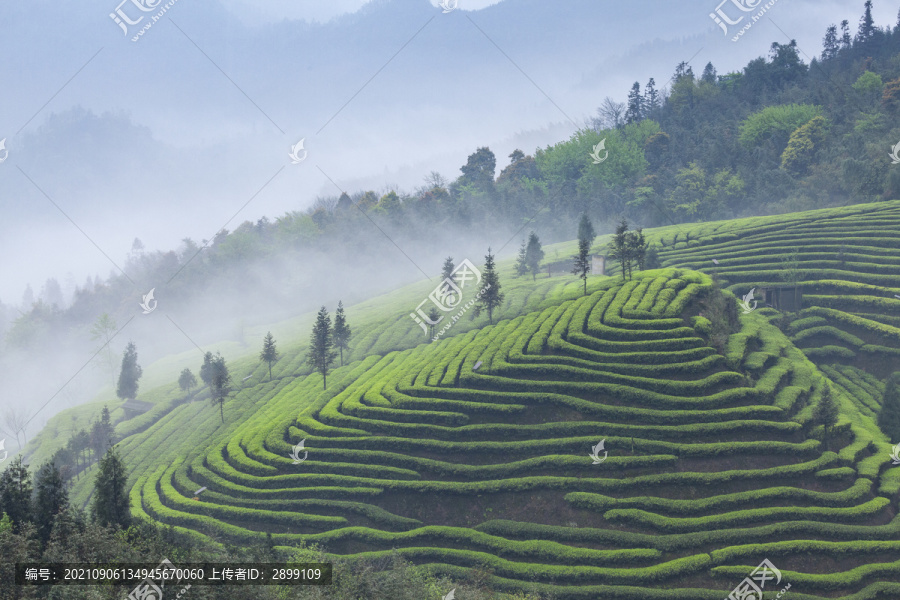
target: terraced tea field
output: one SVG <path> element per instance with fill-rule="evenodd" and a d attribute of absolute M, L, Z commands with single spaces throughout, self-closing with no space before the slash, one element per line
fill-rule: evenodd
<path fill-rule="evenodd" d="M 718 599 L 725 597 L 766 558 L 781 571 L 782 581 L 765 587 L 767 599 L 790 583 L 790 598 L 900 598 L 900 467 L 891 467 L 890 443 L 874 424 L 884 377 L 900 367 L 900 202 L 651 231 L 666 269 L 641 273 L 625 283 L 620 277 L 593 278 L 584 297 L 579 282 L 509 280 L 510 298 L 495 325 L 479 328 L 467 321 L 441 342 L 412 347 L 407 307 L 367 332 L 350 365 L 334 372 L 325 391 L 318 376 L 302 376 L 302 353 L 285 355 L 272 382 L 260 376 L 226 405 L 226 425 L 205 401 L 169 407 L 157 422 L 123 422 L 117 431 L 130 434 L 120 445 L 133 476 L 132 511 L 216 542 L 249 543 L 269 534 L 284 551 L 301 541 L 318 543 L 335 556 L 376 557 L 396 550 L 411 561 L 455 579 L 474 566 L 488 567 L 495 587 L 512 591 L 526 587 L 567 599 Z M 739 297 L 756 288 L 784 285 L 786 272 L 804 292 L 804 307 L 793 317 L 762 306 L 733 323 L 724 348 L 717 350 L 710 336 L 724 324 L 707 319 L 716 297 L 711 273 Z M 831 385 L 842 414 L 829 437 L 811 419 L 825 385 Z M 289 456 L 301 439 L 308 454 L 299 464 Z M 375 352 L 389 335 L 402 350 Z M 84 483 L 75 492 L 86 500 Z"/>

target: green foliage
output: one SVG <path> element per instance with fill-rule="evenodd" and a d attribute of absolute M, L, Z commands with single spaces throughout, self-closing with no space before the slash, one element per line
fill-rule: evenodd
<path fill-rule="evenodd" d="M 866 70 L 856 81 L 852 86 L 854 90 L 861 94 L 865 99 L 873 102 L 882 98 L 884 87 L 884 83 L 881 76 L 870 71 Z"/>
<path fill-rule="evenodd" d="M 727 169 L 723 169 L 710 176 L 697 162 L 691 162 L 688 167 L 680 170 L 676 176 L 677 185 L 666 200 L 666 204 L 673 213 L 683 220 L 698 218 L 710 218 L 720 213 L 727 208 L 734 208 L 739 200 L 744 197 L 745 183 L 741 177 Z"/>
<path fill-rule="evenodd" d="M 779 150 L 785 146 L 791 133 L 814 118 L 821 115 L 823 109 L 819 106 L 807 104 L 790 104 L 767 107 L 752 114 L 741 124 L 739 140 L 744 147 L 750 149 L 768 141 Z"/>
<path fill-rule="evenodd" d="M 32 486 L 31 477 L 26 466 L 22 462 L 21 456 L 16 456 L 0 475 L 0 513 L 7 515 L 12 522 L 16 532 L 21 532 L 24 525 L 29 519 L 32 493 Z"/>
<path fill-rule="evenodd" d="M 197 384 L 196 378 L 189 368 L 184 368 L 179 376 L 178 383 L 180 389 L 185 392 L 190 392 Z"/>
<path fill-rule="evenodd" d="M 801 174 L 806 172 L 813 160 L 815 153 L 827 138 L 829 123 L 825 117 L 816 116 L 807 123 L 801 126 L 791 134 L 787 147 L 782 155 L 782 168 L 794 174 Z"/>

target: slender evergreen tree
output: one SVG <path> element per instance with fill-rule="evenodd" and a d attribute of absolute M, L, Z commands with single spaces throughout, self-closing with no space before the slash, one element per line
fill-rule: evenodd
<path fill-rule="evenodd" d="M 212 372 L 210 384 L 211 394 L 211 400 L 214 405 L 218 405 L 220 409 L 220 415 L 222 423 L 224 423 L 224 405 L 225 401 L 232 391 L 231 385 L 232 381 L 230 373 L 224 358 L 218 351 L 212 362 Z"/>
<path fill-rule="evenodd" d="M 133 342 L 129 342 L 124 352 L 121 367 L 117 388 L 117 396 L 122 399 L 135 399 L 138 389 L 138 382 L 142 374 L 142 368 L 137 362 L 137 355 L 136 348 Z"/>
<path fill-rule="evenodd" d="M 343 366 L 343 350 L 349 350 L 348 343 L 352 334 L 351 328 L 348 326 L 343 306 L 340 300 L 335 314 L 333 333 L 333 346 L 339 350 L 341 366 Z"/>
<path fill-rule="evenodd" d="M 490 325 L 493 321 L 492 319 L 494 310 L 502 304 L 505 296 L 501 290 L 501 286 L 495 265 L 495 259 L 490 247 L 485 258 L 484 272 L 482 281 L 484 294 L 482 292 L 476 301 L 476 305 L 473 312 L 475 317 L 479 316 L 482 311 L 486 311 L 488 315 Z"/>
<path fill-rule="evenodd" d="M 821 57 L 824 60 L 829 60 L 836 57 L 840 48 L 837 26 L 833 24 L 827 28 L 823 43 L 823 49 Z"/>
<path fill-rule="evenodd" d="M 49 541 L 54 522 L 58 514 L 68 507 L 68 495 L 65 484 L 58 469 L 53 461 L 48 461 L 42 465 L 35 478 L 35 486 L 32 507 L 32 517 L 37 529 L 38 537 L 43 547 Z"/>
<path fill-rule="evenodd" d="M 455 267 L 454 262 L 452 257 L 447 257 L 444 262 L 441 275 L 442 281 L 452 277 L 453 271 Z"/>
<path fill-rule="evenodd" d="M 645 87 L 644 98 L 645 111 L 649 114 L 656 109 L 660 108 L 661 104 L 660 95 L 656 88 L 655 78 L 650 78 Z"/>
<path fill-rule="evenodd" d="M 267 363 L 270 377 L 270 381 L 272 378 L 272 363 L 276 361 L 279 357 L 279 355 L 274 338 L 270 332 L 268 332 L 264 339 L 263 349 L 260 354 L 260 360 Z"/>
<path fill-rule="evenodd" d="M 434 330 L 436 323 L 440 320 L 441 316 L 440 313 L 436 307 L 432 307 L 429 312 L 428 317 L 430 321 L 429 325 L 430 331 L 430 336 L 428 337 L 434 338 Z"/>
<path fill-rule="evenodd" d="M 586 239 L 580 239 L 578 243 L 578 253 L 575 257 L 573 269 L 573 273 L 578 275 L 583 281 L 584 295 L 586 295 L 586 285 L 587 277 L 591 269 L 591 259 L 589 253 L 589 245 Z"/>
<path fill-rule="evenodd" d="M 609 244 L 608 251 L 609 257 L 619 262 L 623 280 L 627 279 L 631 270 L 631 257 L 629 252 L 628 237 L 628 225 L 627 221 L 624 217 L 620 222 L 616 229 L 614 238 Z"/>
<path fill-rule="evenodd" d="M 332 322 L 324 305 L 318 313 L 311 335 L 307 363 L 323 376 L 323 389 L 327 389 L 327 376 L 337 355 L 333 348 L 333 337 Z"/>
<path fill-rule="evenodd" d="M 857 33 L 856 42 L 863 43 L 870 41 L 875 36 L 876 30 L 872 13 L 873 4 L 871 0 L 866 0 L 864 13 L 860 20 L 859 28 Z"/>
<path fill-rule="evenodd" d="M 592 246 L 596 237 L 596 233 L 592 224 L 591 220 L 586 213 L 583 213 L 580 219 L 578 229 L 578 240 L 587 239 L 589 248 Z"/>
<path fill-rule="evenodd" d="M 534 281 L 536 279 L 536 275 L 540 268 L 540 264 L 545 255 L 540 240 L 534 231 L 532 231 L 529 236 L 528 243 L 526 249 L 525 260 L 528 268 L 532 273 Z"/>
<path fill-rule="evenodd" d="M 91 514 L 94 521 L 99 524 L 106 527 L 118 526 L 123 529 L 127 528 L 131 522 L 130 507 L 130 499 L 127 492 L 127 470 L 116 446 L 112 446 L 99 462 L 91 508 Z"/>
<path fill-rule="evenodd" d="M 213 364 L 213 356 L 211 352 L 206 352 L 204 355 L 204 360 L 199 372 L 201 380 L 208 386 L 210 386 L 210 393 L 211 391 L 211 384 L 214 371 Z"/>
<path fill-rule="evenodd" d="M 635 81 L 628 95 L 627 100 L 627 107 L 625 113 L 625 120 L 626 124 L 634 123 L 639 121 L 643 118 L 644 112 L 643 97 L 641 93 L 640 84 Z"/>
<path fill-rule="evenodd" d="M 515 269 L 516 275 L 520 277 L 524 275 L 528 270 L 528 266 L 526 261 L 527 249 L 527 244 L 525 240 L 523 240 L 520 247 L 515 265 Z"/>
<path fill-rule="evenodd" d="M 820 397 L 819 401 L 813 409 L 813 422 L 817 424 L 823 425 L 825 435 L 827 440 L 831 428 L 836 424 L 839 416 L 839 406 L 835 400 L 829 383 L 825 381 Z"/>

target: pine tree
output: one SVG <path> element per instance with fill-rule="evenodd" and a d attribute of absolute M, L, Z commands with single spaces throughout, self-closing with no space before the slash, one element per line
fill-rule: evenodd
<path fill-rule="evenodd" d="M 584 295 L 586 295 L 586 286 L 587 276 L 591 269 L 591 259 L 589 255 L 589 245 L 587 239 L 580 239 L 578 243 L 578 253 L 575 257 L 573 269 L 573 273 L 578 275 L 583 280 L 584 286 Z"/>
<path fill-rule="evenodd" d="M 639 270 L 642 271 L 645 269 L 645 260 L 649 244 L 646 240 L 641 228 L 632 232 L 628 232 L 626 239 L 626 246 L 628 254 L 632 261 L 637 265 Z M 630 268 L 629 275 L 630 277 Z"/>
<path fill-rule="evenodd" d="M 341 366 L 343 366 L 343 350 L 349 350 L 348 343 L 352 333 L 351 329 L 347 324 L 344 309 L 341 301 L 339 301 L 334 320 L 333 339 L 333 346 L 339 350 Z"/>
<path fill-rule="evenodd" d="M 116 446 L 112 446 L 99 463 L 95 484 L 93 502 L 91 506 L 91 513 L 94 521 L 102 526 L 127 528 L 131 521 L 130 508 L 130 499 L 126 490 L 127 480 L 127 471 Z"/>
<path fill-rule="evenodd" d="M 489 318 L 489 323 L 492 324 L 493 311 L 502 304 L 504 297 L 496 270 L 494 256 L 489 247 L 485 260 L 483 279 L 483 291 L 478 298 L 474 311 L 474 316 L 479 316 L 482 311 L 487 311 Z"/>
<path fill-rule="evenodd" d="M 528 270 L 528 266 L 526 261 L 527 249 L 527 242 L 523 239 L 518 253 L 517 258 L 515 265 L 515 269 L 516 275 L 520 277 L 524 275 Z"/>
<path fill-rule="evenodd" d="M 105 406 L 101 412 L 101 418 L 93 423 L 90 432 L 90 443 L 95 455 L 98 459 L 104 454 L 112 443 L 112 438 L 114 430 L 110 421 L 109 409 Z"/>
<path fill-rule="evenodd" d="M 178 382 L 180 389 L 185 392 L 190 392 L 197 384 L 196 378 L 189 368 L 184 368 L 179 377 Z"/>
<path fill-rule="evenodd" d="M 701 76 L 701 81 L 705 83 L 712 84 L 717 84 L 717 75 L 716 70 L 711 62 L 708 62 Z"/>
<path fill-rule="evenodd" d="M 323 389 L 327 389 L 327 376 L 337 354 L 333 349 L 333 337 L 332 324 L 326 308 L 322 306 L 319 312 L 311 334 L 307 363 L 323 376 Z"/>
<path fill-rule="evenodd" d="M 849 20 L 843 20 L 840 25 L 841 25 L 842 36 L 841 39 L 841 49 L 847 49 L 851 48 L 851 44 L 852 40 L 849 27 Z"/>
<path fill-rule="evenodd" d="M 836 25 L 832 25 L 827 28 L 823 43 L 822 60 L 828 60 L 832 59 L 837 56 L 840 46 Z"/>
<path fill-rule="evenodd" d="M 57 515 L 68 507 L 68 494 L 59 470 L 52 461 L 48 461 L 41 467 L 36 476 L 33 502 L 32 507 L 32 517 L 37 529 L 38 537 L 42 545 L 47 545 Z"/>
<path fill-rule="evenodd" d="M 207 386 L 211 386 L 212 377 L 214 372 L 213 367 L 213 356 L 211 352 L 206 352 L 204 355 L 204 360 L 199 372 L 200 378 Z"/>
<path fill-rule="evenodd" d="M 429 325 L 430 331 L 430 336 L 428 337 L 434 338 L 434 330 L 435 324 L 439 321 L 441 317 L 440 313 L 436 307 L 432 307 L 429 312 L 428 317 L 430 321 Z"/>
<path fill-rule="evenodd" d="M 444 262 L 442 270 L 441 280 L 444 281 L 444 280 L 452 278 L 453 272 L 455 267 L 454 262 L 452 257 L 447 257 Z"/>
<path fill-rule="evenodd" d="M 224 358 L 218 351 L 212 362 L 212 372 L 210 384 L 211 394 L 211 401 L 214 405 L 218 405 L 220 409 L 220 415 L 222 423 L 224 423 L 224 403 L 232 390 L 231 385 L 232 381 L 230 373 Z"/>
<path fill-rule="evenodd" d="M 137 362 L 137 355 L 136 348 L 133 342 L 129 342 L 124 352 L 121 367 L 117 388 L 117 396 L 122 399 L 135 399 L 138 389 L 138 382 L 142 374 L 142 368 Z"/>
<path fill-rule="evenodd" d="M 534 231 L 531 231 L 526 248 L 525 261 L 528 268 L 532 273 L 533 277 L 533 280 L 536 280 L 536 275 L 540 268 L 540 264 L 545 255 L 538 237 Z"/>
<path fill-rule="evenodd" d="M 883 394 L 883 399 L 878 416 L 878 426 L 888 437 L 892 443 L 900 443 L 900 372 L 894 372 L 887 380 Z"/>
<path fill-rule="evenodd" d="M 21 456 L 16 456 L 5 470 L 0 475 L 0 513 L 6 513 L 12 521 L 14 531 L 20 532 L 22 527 L 29 521 L 31 516 L 30 511 L 32 492 L 32 487 L 30 475 L 27 466 L 23 465 Z"/>
<path fill-rule="evenodd" d="M 655 79 L 651 77 L 645 87 L 644 102 L 646 113 L 649 114 L 660 107 L 661 105 L 660 95 L 656 88 Z"/>
<path fill-rule="evenodd" d="M 814 408 L 812 416 L 813 422 L 823 426 L 827 438 L 829 431 L 836 423 L 839 416 L 839 407 L 835 400 L 829 383 L 825 382 L 818 402 Z"/>
<path fill-rule="evenodd" d="M 578 240 L 587 240 L 589 249 L 592 245 L 596 237 L 596 233 L 593 227 L 591 220 L 586 213 L 583 213 L 580 219 L 578 229 Z"/>
<path fill-rule="evenodd" d="M 628 225 L 627 221 L 624 217 L 617 226 L 614 239 L 610 242 L 608 251 L 610 258 L 618 261 L 621 269 L 623 281 L 629 276 L 631 271 L 631 256 L 629 252 L 628 235 Z"/>
<path fill-rule="evenodd" d="M 640 121 L 643 117 L 644 112 L 643 101 L 639 83 L 635 82 L 627 96 L 627 106 L 625 114 L 625 122 L 628 124 Z"/>
<path fill-rule="evenodd" d="M 858 43 L 864 43 L 869 41 L 874 37 L 876 30 L 872 13 L 873 0 L 866 0 L 864 14 L 861 18 L 857 35 L 855 41 Z"/>
<path fill-rule="evenodd" d="M 263 349 L 260 354 L 260 360 L 267 363 L 271 382 L 272 377 L 272 363 L 278 359 L 279 353 L 276 347 L 276 344 L 271 332 L 268 332 L 264 339 Z"/>

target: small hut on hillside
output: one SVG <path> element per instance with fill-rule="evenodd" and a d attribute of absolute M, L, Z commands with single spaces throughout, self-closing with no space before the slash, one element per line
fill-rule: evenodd
<path fill-rule="evenodd" d="M 132 399 L 129 399 L 121 406 L 125 413 L 125 420 L 128 420 L 145 413 L 152 409 L 154 405 L 150 403 L 145 402 Z"/>

